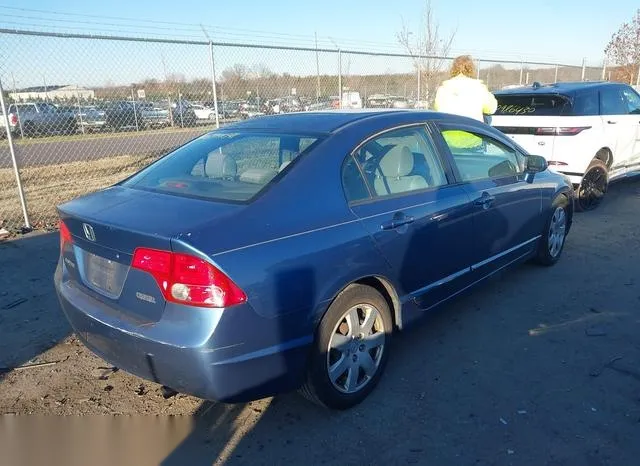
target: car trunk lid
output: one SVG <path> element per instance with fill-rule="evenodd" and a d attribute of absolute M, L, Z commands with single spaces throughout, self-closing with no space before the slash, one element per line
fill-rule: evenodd
<path fill-rule="evenodd" d="M 148 321 L 159 321 L 166 304 L 163 293 L 155 279 L 149 274 L 131 267 L 134 254 L 137 248 L 172 251 L 172 239 L 198 229 L 199 225 L 216 221 L 234 214 L 241 206 L 200 200 L 119 187 L 114 187 L 59 206 L 59 214 L 64 226 L 61 226 L 61 236 L 69 235 L 69 244 L 62 246 L 62 256 L 71 281 L 93 297 L 116 308 L 122 313 Z"/>

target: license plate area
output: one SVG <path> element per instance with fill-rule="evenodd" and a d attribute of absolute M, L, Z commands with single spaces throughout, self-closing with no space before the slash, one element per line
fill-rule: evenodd
<path fill-rule="evenodd" d="M 111 298 L 116 299 L 120 296 L 128 267 L 116 261 L 106 258 L 84 251 L 84 272 L 86 285 L 95 291 Z"/>

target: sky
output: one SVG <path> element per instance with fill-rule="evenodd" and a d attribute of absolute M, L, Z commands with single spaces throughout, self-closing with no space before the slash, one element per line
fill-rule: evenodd
<path fill-rule="evenodd" d="M 404 22 L 411 31 L 418 32 L 426 0 L 324 0 L 320 1 L 246 0 L 217 1 L 173 0 L 120 0 L 98 1 L 74 0 L 0 0 L 0 27 L 4 28 L 155 37 L 172 37 L 206 41 L 205 32 L 213 41 L 258 43 L 313 47 L 315 33 L 320 47 L 360 50 L 400 51 L 396 35 Z M 476 58 L 506 59 L 580 64 L 584 57 L 589 65 L 602 66 L 605 45 L 623 22 L 631 20 L 638 6 L 637 0 L 617 0 L 604 3 L 600 0 L 472 1 L 432 0 L 434 15 L 445 38 L 455 32 L 452 54 L 470 53 Z M 18 42 L 1 45 L 7 51 L 5 67 L 13 67 L 11 45 L 23 49 L 14 56 L 25 60 L 25 54 L 40 52 L 31 64 L 54 68 L 67 59 L 52 42 L 50 52 L 37 41 Z M 222 58 L 221 68 L 242 60 L 268 62 L 270 54 L 247 58 L 245 52 L 239 49 Z M 154 66 L 165 73 L 173 52 L 159 52 L 154 55 Z M 128 68 L 126 60 L 138 60 L 137 54 L 122 47 L 124 68 Z M 358 66 L 374 66 L 354 56 L 351 71 L 358 72 Z M 274 57 L 283 67 L 296 58 L 284 56 Z M 181 68 L 200 67 L 198 62 L 184 64 Z M 322 65 L 328 68 L 331 57 L 322 58 Z M 177 51 L 178 59 L 184 59 L 184 51 Z M 23 76 L 19 80 L 25 83 L 30 79 Z M 93 66 L 100 67 L 98 56 Z M 381 63 L 376 68 L 394 65 Z M 83 71 L 87 74 L 91 71 L 87 65 Z"/>

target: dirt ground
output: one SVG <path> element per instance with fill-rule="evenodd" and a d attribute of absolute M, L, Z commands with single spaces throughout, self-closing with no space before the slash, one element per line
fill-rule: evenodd
<path fill-rule="evenodd" d="M 71 335 L 53 294 L 52 277 L 59 250 L 55 234 L 31 235 L 0 245 L 0 414 L 188 414 L 193 423 L 172 442 L 161 443 L 165 448 L 147 448 L 138 464 L 367 464 L 542 465 L 637 465 L 640 449 L 640 214 L 640 181 L 624 181 L 613 186 L 607 200 L 597 211 L 577 215 L 562 260 L 552 269 L 525 265 L 497 278 L 432 314 L 423 324 L 396 339 L 387 372 L 369 400 L 349 412 L 329 412 L 312 405 L 294 393 L 241 405 L 224 405 L 180 395 L 164 400 L 159 386 L 116 370 L 89 352 Z"/>

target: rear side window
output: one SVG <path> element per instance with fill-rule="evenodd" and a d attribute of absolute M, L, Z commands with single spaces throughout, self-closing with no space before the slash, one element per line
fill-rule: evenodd
<path fill-rule="evenodd" d="M 570 99 L 565 96 L 553 94 L 522 94 L 520 95 L 496 95 L 498 106 L 495 115 L 528 116 L 564 116 L 572 114 L 572 107 Z"/>
<path fill-rule="evenodd" d="M 215 200 L 238 202 L 249 201 L 268 185 L 298 157 L 310 150 L 318 138 L 304 135 L 272 134 L 263 134 L 240 132 L 218 132 L 205 135 L 179 148 L 156 163 L 148 167 L 123 183 L 124 186 L 155 191 Z"/>

